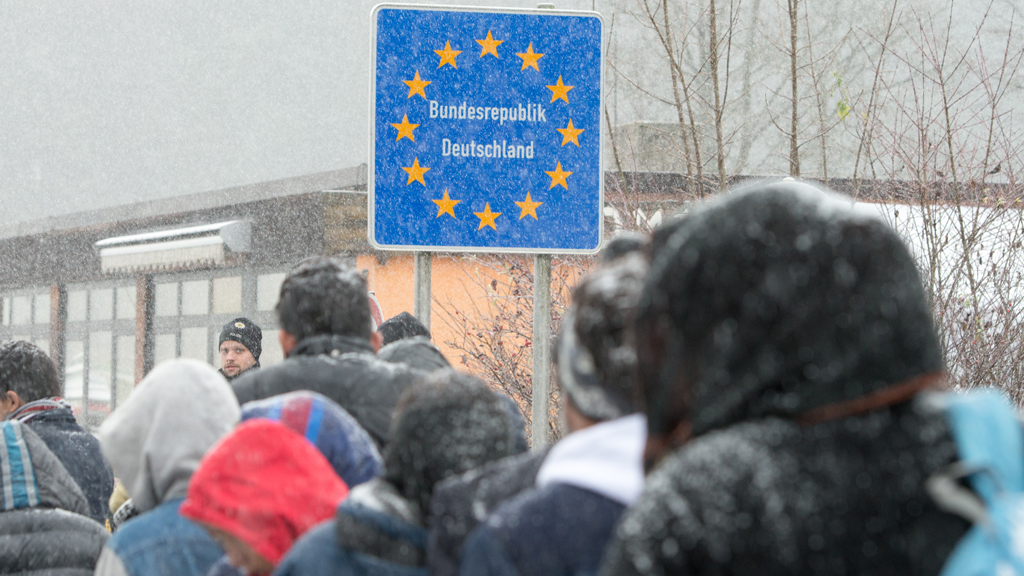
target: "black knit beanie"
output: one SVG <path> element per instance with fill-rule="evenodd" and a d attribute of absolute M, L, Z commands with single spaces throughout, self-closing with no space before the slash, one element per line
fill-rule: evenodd
<path fill-rule="evenodd" d="M 247 348 L 258 362 L 261 354 L 262 340 L 262 332 L 259 326 L 245 317 L 234 319 L 226 324 L 221 331 L 218 343 L 218 348 L 224 341 L 233 341 L 238 342 Z"/>

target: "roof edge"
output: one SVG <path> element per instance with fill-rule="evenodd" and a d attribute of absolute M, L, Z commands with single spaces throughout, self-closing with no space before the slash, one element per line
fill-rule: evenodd
<path fill-rule="evenodd" d="M 362 164 L 353 167 L 301 176 L 243 185 L 211 191 L 206 191 L 87 211 L 53 216 L 0 226 L 0 239 L 29 236 L 63 230 L 87 227 L 127 220 L 170 215 L 218 208 L 231 205 L 329 190 L 349 189 L 365 185 L 367 180 L 367 166 Z"/>

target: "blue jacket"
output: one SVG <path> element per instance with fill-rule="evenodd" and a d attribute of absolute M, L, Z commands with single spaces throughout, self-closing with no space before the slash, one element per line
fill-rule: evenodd
<path fill-rule="evenodd" d="M 596 573 L 606 545 L 625 506 L 593 492 L 565 484 L 552 484 L 523 494 L 502 506 L 471 534 L 465 545 L 460 573 L 465 576 L 553 576 L 557 575 L 588 576 Z"/>
<path fill-rule="evenodd" d="M 177 510 L 184 498 L 173 498 L 122 525 L 109 541 L 97 569 L 97 574 L 114 574 L 123 573 L 132 576 L 205 576 L 216 561 L 223 555 L 223 551 L 212 539 L 202 527 L 182 517 Z M 106 558 L 111 554 L 115 558 Z"/>
<path fill-rule="evenodd" d="M 320 524 L 298 540 L 274 572 L 274 576 L 318 576 L 324 574 L 339 576 L 428 576 L 426 565 L 426 549 L 427 532 L 416 519 L 409 516 L 410 506 L 390 485 L 380 480 L 358 486 L 340 506 L 335 519 Z"/>
<path fill-rule="evenodd" d="M 524 576 L 557 575 L 588 576 L 596 573 L 606 546 L 625 507 L 639 497 L 644 483 L 642 456 L 646 440 L 646 421 L 642 415 L 631 415 L 596 424 L 572 433 L 551 448 L 536 474 L 536 489 L 520 494 L 499 507 L 468 538 L 463 548 L 461 575 L 517 575 Z"/>

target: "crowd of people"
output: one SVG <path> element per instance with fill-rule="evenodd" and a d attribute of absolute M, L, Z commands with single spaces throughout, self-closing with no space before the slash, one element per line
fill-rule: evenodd
<path fill-rule="evenodd" d="M 850 201 L 801 183 L 783 182 L 725 194 L 644 236 L 622 235 L 610 241 L 588 276 L 575 288 L 552 350 L 566 436 L 547 449 L 529 451 L 519 404 L 475 376 L 453 369 L 416 319 L 405 313 L 377 328 L 371 319 L 364 276 L 329 257 L 308 258 L 286 275 L 276 308 L 284 362 L 261 369 L 261 329 L 243 317 L 228 323 L 220 337 L 221 368 L 181 358 L 155 366 L 92 436 L 76 423 L 50 358 L 30 342 L 11 342 L 0 348 L 0 574 L 182 575 L 499 575 L 940 574 L 962 555 L 989 500 L 964 463 L 965 437 L 949 414 L 981 410 L 976 430 L 995 426 L 989 439 L 1022 433 L 1015 411 L 1000 400 L 964 405 L 943 389 L 945 367 L 929 305 L 911 253 L 884 221 L 857 211 Z M 1024 444 L 1009 442 L 995 460 L 1009 463 L 1005 486 L 1020 491 L 1011 469 L 1024 467 Z"/>

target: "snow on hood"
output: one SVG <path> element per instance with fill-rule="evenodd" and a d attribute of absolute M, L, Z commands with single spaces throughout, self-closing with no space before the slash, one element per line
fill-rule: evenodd
<path fill-rule="evenodd" d="M 190 479 L 204 454 L 240 421 L 240 409 L 230 385 L 211 366 L 195 360 L 177 359 L 159 364 L 142 380 L 124 404 L 118 407 L 100 428 L 98 435 L 102 449 L 116 476 L 123 482 L 140 512 L 148 511 L 168 499 L 184 496 Z"/>
<path fill-rule="evenodd" d="M 651 434 L 665 434 L 673 419 L 663 408 L 684 397 L 695 435 L 748 419 L 770 416 L 794 417 L 816 407 L 860 397 L 923 374 L 943 370 L 941 351 L 915 262 L 900 238 L 876 213 L 854 207 L 851 201 L 803 183 L 780 183 L 734 192 L 702 206 L 686 217 L 654 259 L 638 312 L 638 324 L 650 329 L 658 325 L 669 325 L 671 343 L 662 366 L 641 371 Z"/>
<path fill-rule="evenodd" d="M 536 485 L 540 487 L 558 483 L 570 485 L 592 491 L 627 506 L 631 505 L 639 498 L 644 486 L 643 456 L 647 435 L 646 418 L 638 413 L 628 416 L 596 424 L 570 434 L 552 447 L 537 474 Z"/>

